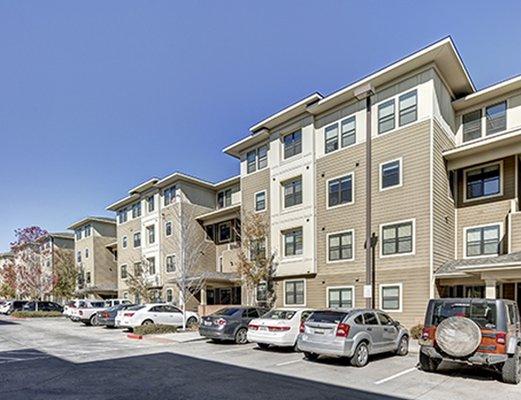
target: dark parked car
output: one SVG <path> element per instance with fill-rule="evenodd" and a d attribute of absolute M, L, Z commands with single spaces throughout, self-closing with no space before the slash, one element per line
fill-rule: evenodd
<path fill-rule="evenodd" d="M 247 338 L 248 324 L 252 319 L 261 317 L 269 310 L 256 307 L 230 307 L 224 308 L 209 316 L 203 317 L 199 329 L 200 335 L 216 341 L 225 340 L 232 340 L 239 344 L 243 344 L 247 343 Z"/>
<path fill-rule="evenodd" d="M 106 326 L 110 328 L 115 327 L 115 321 L 118 311 L 125 310 L 136 305 L 133 304 L 120 304 L 110 307 L 105 310 L 96 312 L 97 325 L 102 326 Z"/>
<path fill-rule="evenodd" d="M 53 312 L 63 312 L 63 307 L 60 305 L 54 302 L 46 301 L 28 301 L 23 307 L 23 311 L 30 311 Z"/>
<path fill-rule="evenodd" d="M 8 308 L 5 313 L 6 315 L 10 315 L 12 313 L 16 311 L 22 311 L 24 306 L 27 302 L 28 301 L 24 301 L 14 300 L 15 301 L 11 301 Z"/>
<path fill-rule="evenodd" d="M 429 300 L 424 327 L 420 342 L 420 366 L 424 371 L 434 372 L 443 360 L 457 362 L 474 365 L 491 367 L 501 374 L 504 382 L 516 384 L 521 383 L 521 324 L 518 306 L 515 301 L 459 298 Z"/>

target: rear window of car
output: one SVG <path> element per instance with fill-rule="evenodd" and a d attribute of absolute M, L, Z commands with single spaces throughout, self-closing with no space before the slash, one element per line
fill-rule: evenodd
<path fill-rule="evenodd" d="M 330 311 L 320 311 L 318 312 L 313 312 L 307 321 L 309 322 L 326 323 L 333 323 L 337 324 L 341 322 L 349 314 L 344 312 Z"/>
<path fill-rule="evenodd" d="M 263 318 L 277 320 L 289 320 L 293 318 L 296 313 L 296 311 L 284 310 L 276 310 L 276 309 L 269 312 L 265 315 L 264 314 Z"/>
<path fill-rule="evenodd" d="M 433 312 L 432 324 L 436 326 L 444 320 L 450 317 L 465 317 L 470 319 L 476 323 L 481 328 L 492 329 L 496 329 L 497 313 L 496 304 L 493 302 L 471 302 L 467 303 L 459 302 L 440 302 L 435 304 Z"/>
<path fill-rule="evenodd" d="M 134 306 L 133 306 L 126 308 L 126 310 L 133 311 L 137 311 L 142 309 L 145 308 L 145 305 L 136 305 Z"/>
<path fill-rule="evenodd" d="M 219 310 L 214 314 L 217 315 L 222 316 L 239 317 L 241 316 L 244 310 L 245 309 L 239 308 L 226 308 Z"/>

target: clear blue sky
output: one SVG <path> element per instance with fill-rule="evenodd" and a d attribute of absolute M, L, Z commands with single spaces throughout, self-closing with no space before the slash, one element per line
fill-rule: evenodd
<path fill-rule="evenodd" d="M 209 180 L 221 180 L 239 172 L 237 161 L 221 153 L 222 148 L 247 134 L 251 124 L 316 90 L 326 94 L 449 34 L 453 37 L 477 87 L 483 87 L 521 72 L 520 2 L 437 1 L 427 7 L 416 1 L 129 1 L 18 1 L 0 0 L 0 251 L 8 248 L 15 228 L 35 224 L 50 230 L 62 230 L 85 215 L 109 215 L 104 207 L 126 194 L 128 189 L 152 176 L 164 176 L 178 169 Z"/>

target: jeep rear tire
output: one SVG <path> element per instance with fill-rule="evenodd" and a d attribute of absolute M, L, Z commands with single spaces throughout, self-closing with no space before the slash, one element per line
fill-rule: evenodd
<path fill-rule="evenodd" d="M 519 346 L 514 354 L 509 356 L 506 362 L 503 364 L 501 374 L 502 372 L 502 378 L 503 382 L 511 384 L 519 384 L 521 381 L 521 352 Z"/>
<path fill-rule="evenodd" d="M 441 362 L 441 360 L 436 359 L 432 358 L 420 351 L 420 355 L 419 359 L 420 367 L 423 371 L 430 372 L 435 372 L 438 368 Z"/>

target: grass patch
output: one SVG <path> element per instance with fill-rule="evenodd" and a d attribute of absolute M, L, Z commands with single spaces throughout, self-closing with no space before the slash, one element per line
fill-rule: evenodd
<path fill-rule="evenodd" d="M 52 318 L 63 317 L 62 313 L 57 311 L 46 312 L 44 311 L 14 311 L 11 315 L 12 317 L 19 318 Z"/>
<path fill-rule="evenodd" d="M 177 332 L 177 327 L 169 325 L 161 325 L 157 324 L 159 325 L 154 325 L 140 326 L 133 329 L 133 333 L 137 335 L 141 335 L 162 334 L 173 333 Z"/>

